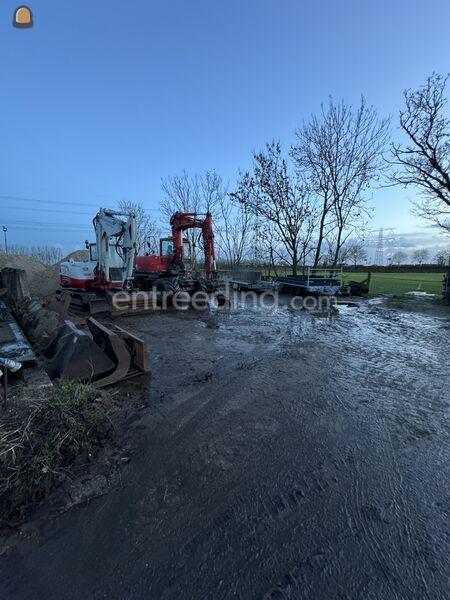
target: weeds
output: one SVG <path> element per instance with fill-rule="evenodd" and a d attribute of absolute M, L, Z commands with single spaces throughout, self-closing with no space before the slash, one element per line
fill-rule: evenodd
<path fill-rule="evenodd" d="M 6 521 L 12 517 L 22 513 L 26 507 L 47 497 L 56 484 L 62 481 L 87 461 L 95 450 L 109 435 L 112 429 L 105 403 L 98 396 L 98 391 L 91 387 L 70 381 L 62 381 L 55 384 L 51 390 L 37 395 L 31 400 L 23 401 L 0 420 L 0 521 Z"/>

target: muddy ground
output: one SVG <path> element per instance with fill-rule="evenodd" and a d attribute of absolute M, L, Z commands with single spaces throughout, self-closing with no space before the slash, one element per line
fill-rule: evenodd
<path fill-rule="evenodd" d="M 153 381 L 128 383 L 130 396 L 143 395 L 150 402 L 129 430 L 130 456 L 113 491 L 57 516 L 46 506 L 22 532 L 22 540 L 0 558 L 0 598 L 5 599 L 197 599 L 254 598 L 443 599 L 448 597 L 449 365 L 450 309 L 399 308 L 373 301 L 354 308 L 342 307 L 337 315 L 327 316 L 285 309 L 254 308 L 242 305 L 216 315 L 172 312 L 122 319 L 121 324 L 149 340 L 153 372 Z"/>

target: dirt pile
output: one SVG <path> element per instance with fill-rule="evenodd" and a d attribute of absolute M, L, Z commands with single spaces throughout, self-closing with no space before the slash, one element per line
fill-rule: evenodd
<path fill-rule="evenodd" d="M 59 287 L 59 275 L 61 263 L 72 259 L 76 261 L 83 261 L 88 259 L 88 254 L 87 250 L 78 250 L 71 253 L 60 261 L 54 264 L 44 268 L 44 270 L 35 272 L 29 277 L 30 289 L 32 295 L 41 298 L 53 294 Z"/>
<path fill-rule="evenodd" d="M 88 259 L 88 254 L 87 250 L 77 250 L 68 255 L 60 261 L 52 265 L 48 266 L 27 255 L 0 254 L 0 270 L 7 267 L 21 269 L 26 272 L 29 284 L 31 295 L 42 298 L 55 292 L 59 287 L 59 280 L 60 264 L 71 259 L 78 261 L 83 261 Z"/>
<path fill-rule="evenodd" d="M 37 277 L 46 270 L 46 266 L 39 261 L 27 255 L 13 254 L 8 254 L 0 253 L 0 270 L 7 267 L 12 268 L 21 269 L 26 272 L 29 280 L 33 277 Z"/>

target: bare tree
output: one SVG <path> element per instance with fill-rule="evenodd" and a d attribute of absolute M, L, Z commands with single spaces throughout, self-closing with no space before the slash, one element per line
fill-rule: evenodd
<path fill-rule="evenodd" d="M 8 253 L 14 255 L 25 255 L 29 254 L 29 247 L 24 245 L 16 244 L 12 244 L 8 243 Z M 6 248 L 4 244 L 0 244 L 0 253 L 6 253 Z"/>
<path fill-rule="evenodd" d="M 417 248 L 413 253 L 412 257 L 414 261 L 420 265 L 423 265 L 426 261 L 429 256 L 429 252 L 428 249 L 424 248 Z"/>
<path fill-rule="evenodd" d="M 141 254 L 147 251 L 154 253 L 158 251 L 159 240 L 160 234 L 160 230 L 156 222 L 147 212 L 142 203 L 125 200 L 121 200 L 119 203 L 119 210 L 126 212 L 134 212 L 136 219 L 136 248 L 137 254 Z"/>
<path fill-rule="evenodd" d="M 168 223 L 175 212 L 202 213 L 211 212 L 214 219 L 220 211 L 220 204 L 227 195 L 227 187 L 223 182 L 221 176 L 214 171 L 208 171 L 201 175 L 197 174 L 191 176 L 184 170 L 181 175 L 169 176 L 162 180 L 162 188 L 164 196 L 160 204 L 161 211 Z M 195 261 L 197 256 L 199 243 L 199 232 L 194 230 L 188 230 L 186 235 L 191 244 Z"/>
<path fill-rule="evenodd" d="M 62 254 L 60 246 L 36 246 L 29 249 L 30 256 L 41 262 L 46 265 L 51 265 L 56 263 L 62 259 Z"/>
<path fill-rule="evenodd" d="M 277 277 L 278 271 L 277 267 L 281 265 L 289 265 L 289 258 L 286 252 L 284 244 L 280 237 L 279 231 L 273 222 L 266 219 L 255 217 L 252 221 L 252 231 L 250 243 L 249 257 L 252 263 L 260 266 L 265 265 L 269 267 L 270 272 L 273 271 Z"/>
<path fill-rule="evenodd" d="M 29 246 L 14 244 L 8 244 L 8 253 L 12 255 L 27 255 L 38 261 L 39 261 L 46 265 L 51 265 L 56 263 L 61 260 L 62 256 L 61 248 L 58 246 Z M 4 253 L 5 248 L 0 245 L 0 253 Z"/>
<path fill-rule="evenodd" d="M 162 188 L 164 196 L 160 203 L 160 210 L 169 222 L 171 217 L 176 211 L 199 213 L 201 210 L 201 200 L 198 182 L 198 177 L 196 174 L 193 178 L 185 171 L 180 175 L 169 176 L 162 180 Z"/>
<path fill-rule="evenodd" d="M 311 201 L 310 191 L 301 176 L 293 174 L 289 171 L 287 161 L 282 155 L 280 144 L 275 142 L 266 145 L 265 151 L 253 154 L 253 173 L 241 173 L 236 191 L 230 194 L 231 198 L 243 206 L 254 215 L 273 224 L 288 256 L 294 276 L 297 272 L 299 263 L 306 253 L 306 241 L 308 237 L 310 242 L 312 226 L 308 226 L 316 217 Z"/>
<path fill-rule="evenodd" d="M 445 267 L 450 265 L 450 248 L 446 249 L 443 249 L 438 251 L 435 257 L 435 262 L 440 266 Z"/>
<path fill-rule="evenodd" d="M 415 203 L 415 212 L 421 217 L 450 233 L 450 119 L 444 115 L 447 100 L 444 95 L 447 77 L 434 73 L 427 79 L 426 84 L 417 90 L 408 90 L 404 92 L 405 107 L 400 113 L 400 126 L 409 141 L 405 145 L 392 143 L 391 150 L 392 159 L 390 162 L 397 168 L 391 178 L 394 183 L 405 187 L 416 186 L 421 192 L 422 200 Z"/>
<path fill-rule="evenodd" d="M 336 241 L 335 236 L 330 233 L 323 239 L 321 256 L 319 264 L 325 267 L 329 267 L 333 266 L 334 256 L 335 258 L 335 253 Z"/>
<path fill-rule="evenodd" d="M 407 253 L 401 250 L 397 250 L 392 254 L 391 259 L 391 263 L 398 266 L 405 262 L 406 261 L 408 257 Z"/>
<path fill-rule="evenodd" d="M 357 109 L 341 100 L 337 105 L 330 96 L 327 108 L 322 105 L 321 115 L 317 116 L 313 115 L 309 122 L 296 132 L 297 142 L 291 152 L 299 170 L 308 173 L 313 190 L 321 197 L 322 203 L 314 265 L 318 264 L 321 255 L 323 241 L 331 231 L 335 231 L 335 243 L 333 265 L 337 264 L 341 248 L 350 234 L 360 227 L 361 222 L 368 213 L 365 194 L 372 182 L 378 178 L 382 168 L 382 154 L 386 144 L 389 132 L 389 120 L 379 119 L 375 109 L 367 105 L 363 95 Z"/>
<path fill-rule="evenodd" d="M 367 259 L 367 251 L 364 244 L 363 240 L 353 239 L 349 239 L 341 248 L 339 263 L 344 264 L 350 262 L 355 266 L 364 263 Z"/>
<path fill-rule="evenodd" d="M 237 206 L 233 205 L 227 197 L 222 197 L 219 201 L 218 211 L 220 220 L 219 225 L 216 229 L 217 234 L 216 237 L 218 250 L 223 254 L 228 265 L 232 268 L 241 264 L 244 259 L 249 257 L 251 249 L 251 240 L 253 216 L 246 206 L 241 205 Z"/>

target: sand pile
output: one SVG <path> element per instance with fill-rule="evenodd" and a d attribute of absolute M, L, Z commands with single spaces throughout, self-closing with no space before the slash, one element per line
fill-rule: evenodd
<path fill-rule="evenodd" d="M 29 279 L 31 277 L 39 274 L 46 270 L 46 266 L 39 261 L 27 255 L 11 254 L 0 253 L 0 270 L 7 267 L 25 270 Z"/>
<path fill-rule="evenodd" d="M 59 282 L 60 264 L 69 260 L 81 261 L 88 260 L 88 250 L 78 250 L 71 253 L 57 263 L 48 267 L 44 267 L 44 271 L 35 271 L 29 278 L 30 290 L 32 295 L 41 298 L 52 294 L 59 289 Z"/>
<path fill-rule="evenodd" d="M 0 254 L 0 270 L 6 267 L 15 268 L 25 270 L 27 276 L 31 294 L 37 297 L 42 298 L 55 292 L 59 287 L 59 274 L 61 262 L 67 261 L 72 258 L 76 261 L 88 260 L 88 253 L 86 249 L 73 252 L 57 263 L 51 266 L 47 266 L 27 255 Z"/>

